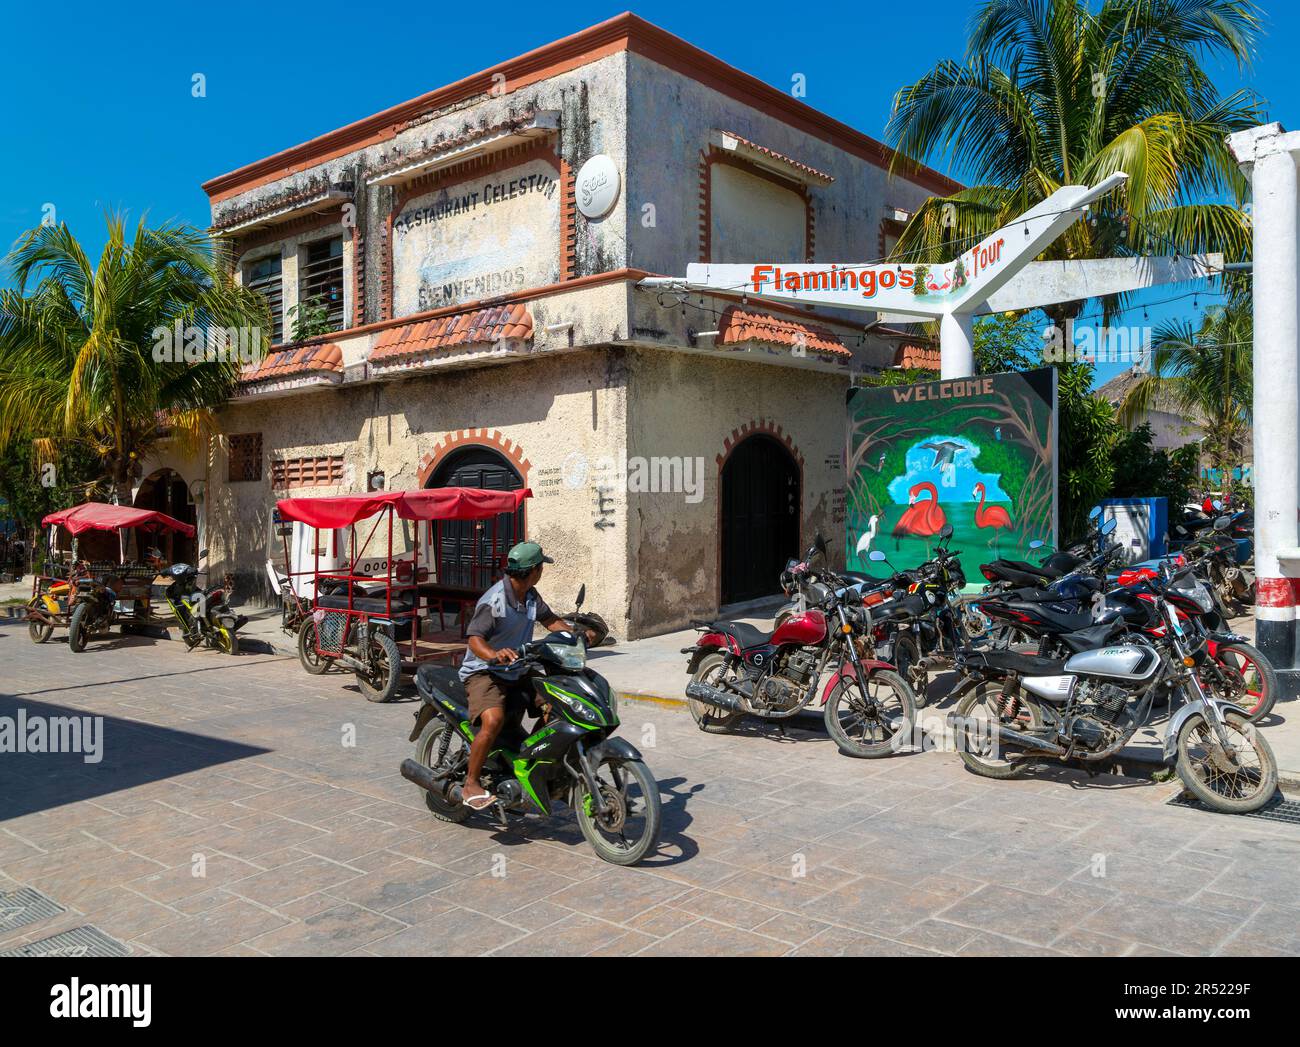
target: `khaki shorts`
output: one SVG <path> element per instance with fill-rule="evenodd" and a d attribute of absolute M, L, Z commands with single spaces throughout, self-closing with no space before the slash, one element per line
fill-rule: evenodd
<path fill-rule="evenodd" d="M 522 713 L 532 707 L 532 688 L 525 683 L 500 680 L 487 671 L 472 673 L 464 682 L 468 703 L 470 724 L 476 724 L 484 711 L 495 708 L 505 709 L 509 716 L 516 716 L 522 719 Z"/>

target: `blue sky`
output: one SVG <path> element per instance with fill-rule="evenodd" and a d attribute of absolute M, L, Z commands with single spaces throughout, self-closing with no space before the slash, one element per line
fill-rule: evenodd
<path fill-rule="evenodd" d="M 68 2 L 57 5 L 12 5 L 4 18 L 9 46 L 0 67 L 0 94 L 5 110 L 5 161 L 0 168 L 0 248 L 40 221 L 48 204 L 95 251 L 106 209 L 206 225 L 210 216 L 200 182 L 627 10 L 625 3 L 465 5 L 452 8 L 395 0 L 375 6 L 319 0 L 307 5 L 233 1 L 218 5 Z M 795 73 L 805 74 L 809 104 L 869 134 L 882 138 L 894 91 L 944 57 L 961 58 L 972 3 L 946 0 L 892 10 L 880 5 L 804 5 L 748 0 L 742 4 L 641 3 L 633 11 L 768 83 L 788 88 Z M 1225 91 L 1246 83 L 1264 96 L 1270 118 L 1300 128 L 1300 89 L 1294 78 L 1294 41 L 1300 33 L 1300 12 L 1293 3 L 1274 0 L 1264 4 L 1269 23 L 1249 79 L 1230 66 L 1216 76 Z M 1149 309 L 1150 323 L 1193 308 L 1186 300 Z M 192 97 L 194 74 L 206 78 L 206 97 Z M 1159 300 L 1186 288 L 1150 293 Z M 1142 322 L 1140 309 L 1125 322 Z"/>

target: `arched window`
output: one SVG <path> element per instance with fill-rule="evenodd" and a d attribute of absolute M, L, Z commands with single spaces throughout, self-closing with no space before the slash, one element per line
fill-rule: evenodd
<path fill-rule="evenodd" d="M 447 586 L 482 591 L 491 586 L 499 577 L 504 565 L 503 554 L 524 538 L 524 509 L 522 505 L 517 512 L 501 514 L 492 521 L 442 521 L 440 525 L 440 541 L 436 552 L 440 583 Z M 515 490 L 524 487 L 523 479 L 506 457 L 489 447 L 469 446 L 453 452 L 434 471 L 426 486 L 431 488 L 456 486 L 495 490 Z"/>

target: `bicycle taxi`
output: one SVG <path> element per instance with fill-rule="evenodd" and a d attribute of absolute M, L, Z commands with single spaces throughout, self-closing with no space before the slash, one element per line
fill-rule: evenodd
<path fill-rule="evenodd" d="M 305 670 L 317 676 L 333 667 L 352 671 L 364 696 L 373 703 L 392 700 L 403 674 L 413 674 L 421 663 L 441 660 L 453 666 L 463 652 L 468 615 L 479 595 L 444 583 L 442 528 L 448 521 L 478 521 L 473 560 L 489 570 L 503 566 L 508 534 L 499 526 L 501 515 L 515 513 L 531 490 L 495 491 L 471 488 L 448 487 L 355 495 L 285 498 L 277 502 L 276 515 L 284 552 L 283 572 L 268 564 L 268 574 L 284 600 L 282 627 L 289 631 L 296 627 L 299 657 Z M 446 630 L 447 607 L 454 608 L 459 634 Z"/>
<path fill-rule="evenodd" d="M 167 530 L 193 538 L 195 527 L 157 511 L 89 501 L 45 516 L 41 524 L 47 528 L 44 570 L 34 576 L 32 597 L 26 608 L 30 639 L 39 644 L 49 640 L 55 628 L 69 628 L 69 643 L 74 651 L 83 650 L 87 639 L 121 621 L 124 633 L 150 622 L 152 585 L 158 572 L 157 562 L 146 557 L 141 534 Z"/>

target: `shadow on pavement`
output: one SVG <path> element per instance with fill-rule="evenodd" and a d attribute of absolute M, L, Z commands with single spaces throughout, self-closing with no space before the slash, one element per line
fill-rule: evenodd
<path fill-rule="evenodd" d="M 271 750 L 106 715 L 94 727 L 87 724 L 100 718 L 75 708 L 0 694 L 0 822 L 262 754 Z M 36 731 L 42 732 L 42 747 L 74 748 L 79 751 L 44 752 L 20 751 L 35 747 Z M 99 761 L 87 762 L 88 755 L 93 760 L 98 749 Z"/>

